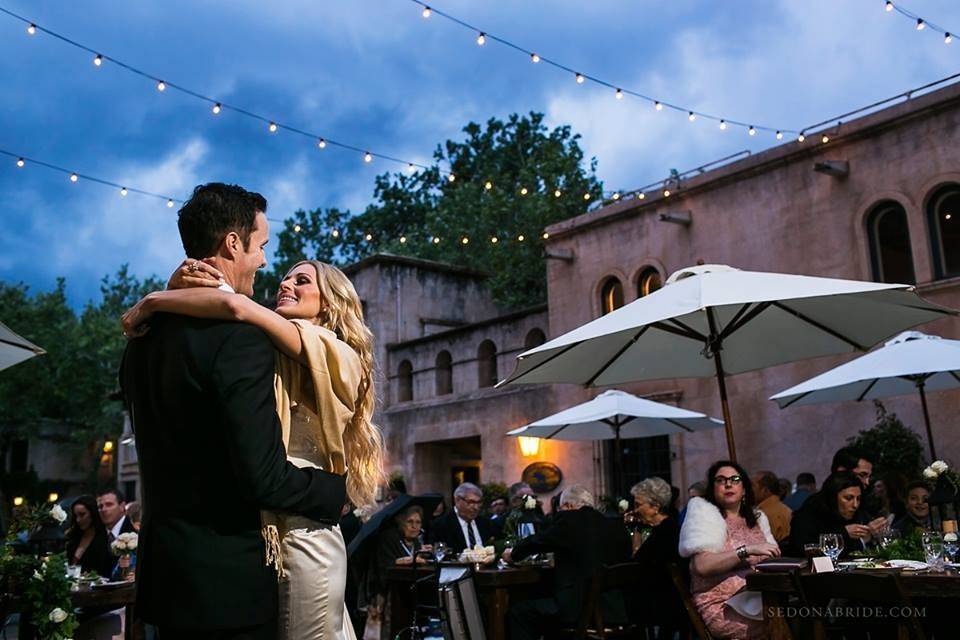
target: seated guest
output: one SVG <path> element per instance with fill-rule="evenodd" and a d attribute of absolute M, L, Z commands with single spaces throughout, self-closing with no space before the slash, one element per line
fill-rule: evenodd
<path fill-rule="evenodd" d="M 788 479 L 784 478 L 779 478 L 778 481 L 779 488 L 778 492 L 778 496 L 782 503 L 785 498 L 790 495 L 792 487 L 792 483 Z"/>
<path fill-rule="evenodd" d="M 140 503 L 136 501 L 127 504 L 125 510 L 127 518 L 129 519 L 134 531 L 139 533 L 141 524 L 142 510 Z"/>
<path fill-rule="evenodd" d="M 509 504 L 506 496 L 500 495 L 495 495 L 489 502 L 487 509 L 489 519 L 495 530 L 495 538 L 502 538 L 504 522 L 509 511 Z"/>
<path fill-rule="evenodd" d="M 595 509 L 593 497 L 587 489 L 579 485 L 573 485 L 561 493 L 560 511 L 544 529 L 518 542 L 514 548 L 504 550 L 503 558 L 509 562 L 518 561 L 535 554 L 552 551 L 555 555 L 555 591 L 552 597 L 517 602 L 510 607 L 507 617 L 511 640 L 533 640 L 540 637 L 553 638 L 551 629 L 557 625 L 575 626 L 589 587 L 588 580 L 603 566 L 627 561 L 629 557 L 629 538 L 621 520 L 617 518 L 608 518 Z M 613 624 L 626 622 L 626 616 L 622 599 L 616 593 L 606 593 L 601 603 L 605 621 Z"/>
<path fill-rule="evenodd" d="M 414 550 L 428 551 L 430 547 L 421 545 L 423 511 L 420 506 L 411 505 L 394 516 L 394 526 L 383 530 L 379 535 L 377 552 L 368 571 L 363 598 L 367 603 L 367 620 L 363 638 L 381 638 L 385 640 L 389 637 L 389 625 L 384 622 L 389 620 L 390 612 L 388 593 L 387 569 L 397 565 L 410 565 L 413 560 Z M 420 563 L 425 562 L 425 558 L 417 557 L 416 561 Z"/>
<path fill-rule="evenodd" d="M 519 525 L 522 523 L 532 525 L 527 530 L 537 531 L 545 524 L 547 519 L 543 511 L 542 505 L 530 485 L 524 482 L 519 482 L 509 486 L 508 493 L 510 511 L 504 516 L 496 537 L 511 541 L 519 535 Z M 531 498 L 534 502 L 532 508 L 527 507 Z"/>
<path fill-rule="evenodd" d="M 772 534 L 766 516 L 756 507 L 752 487 L 746 470 L 735 461 L 718 461 L 711 466 L 707 475 L 709 487 L 706 497 L 691 499 L 680 534 L 679 552 L 682 557 L 690 558 L 691 591 L 695 605 L 712 635 L 717 638 L 753 639 L 763 637 L 762 620 L 754 617 L 762 608 L 758 593 L 745 591 L 745 576 L 752 571 L 752 566 L 763 559 L 779 556 L 780 551 Z"/>
<path fill-rule="evenodd" d="M 789 551 L 790 556 L 804 557 L 804 545 L 819 543 L 820 533 L 836 533 L 842 535 L 844 548 L 840 556 L 844 556 L 855 550 L 862 550 L 872 536 L 870 527 L 863 523 L 859 510 L 863 485 L 861 479 L 849 472 L 838 472 L 830 475 L 825 481 L 820 491 L 809 498 L 799 510 L 793 514 Z"/>
<path fill-rule="evenodd" d="M 126 501 L 123 493 L 116 489 L 109 489 L 99 493 L 96 501 L 101 520 L 106 528 L 108 539 L 111 543 L 118 538 L 120 534 L 125 533 L 135 532 L 134 526 L 126 514 Z"/>
<path fill-rule="evenodd" d="M 703 482 L 697 481 L 689 486 L 688 491 L 688 500 L 687 504 L 689 504 L 689 500 L 695 497 L 703 497 L 706 493 L 706 487 Z M 679 512 L 678 523 L 681 527 L 686 515 L 687 506 L 685 505 Z"/>
<path fill-rule="evenodd" d="M 638 573 L 643 576 L 643 583 L 628 601 L 630 605 L 630 617 L 640 623 L 657 625 L 659 638 L 673 638 L 673 633 L 681 628 L 685 615 L 682 602 L 676 594 L 666 564 L 671 563 L 686 567 L 686 561 L 681 558 L 678 551 L 680 529 L 676 518 L 667 513 L 672 496 L 671 487 L 662 478 L 654 477 L 646 479 L 632 487 L 630 491 L 634 499 L 634 515 L 641 524 L 651 528 L 649 535 L 640 543 L 639 534 L 634 534 L 633 562 L 639 564 Z"/>
<path fill-rule="evenodd" d="M 926 530 L 930 528 L 930 507 L 928 503 L 930 492 L 926 484 L 920 481 L 914 481 L 907 486 L 906 514 L 893 522 L 892 528 L 899 533 L 901 537 L 909 536 L 916 530 Z"/>
<path fill-rule="evenodd" d="M 903 494 L 903 482 L 898 474 L 888 473 L 882 477 L 874 479 L 871 486 L 874 495 L 880 505 L 880 510 L 879 514 L 887 516 L 890 522 L 897 520 L 904 516 L 907 508 L 901 498 Z"/>
<path fill-rule="evenodd" d="M 76 499 L 70 510 L 71 520 L 66 535 L 66 552 L 68 565 L 80 565 L 82 572 L 94 571 L 102 577 L 110 578 L 114 563 L 114 558 L 109 545 L 106 529 L 99 515 L 95 499 L 89 495 L 83 495 Z"/>
<path fill-rule="evenodd" d="M 481 488 L 471 483 L 463 483 L 457 487 L 454 493 L 454 509 L 439 517 L 431 523 L 429 538 L 431 543 L 442 542 L 448 546 L 451 554 L 458 554 L 467 548 L 489 544 L 495 535 L 495 529 L 486 518 L 479 516 L 483 501 Z"/>
<path fill-rule="evenodd" d="M 873 492 L 872 487 L 873 463 L 864 452 L 855 447 L 850 446 L 839 449 L 835 454 L 831 464 L 831 474 L 840 471 L 849 471 L 861 481 L 861 487 L 860 506 L 858 510 L 857 521 L 866 524 L 871 530 L 871 535 L 876 536 L 888 524 L 881 500 Z"/>
<path fill-rule="evenodd" d="M 801 507 L 808 497 L 817 491 L 815 476 L 812 473 L 804 472 L 797 475 L 796 482 L 796 490 L 792 493 L 782 502 L 793 511 L 797 510 Z"/>
<path fill-rule="evenodd" d="M 776 475 L 769 471 L 757 471 L 752 478 L 751 482 L 757 506 L 767 517 L 774 539 L 779 543 L 789 536 L 792 511 L 782 503 L 779 496 L 779 480 Z"/>

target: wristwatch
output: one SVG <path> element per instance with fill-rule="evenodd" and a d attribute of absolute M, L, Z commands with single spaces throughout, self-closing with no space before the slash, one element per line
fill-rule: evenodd
<path fill-rule="evenodd" d="M 742 561 L 747 559 L 748 555 L 749 555 L 747 551 L 746 545 L 740 545 L 736 550 L 737 557 Z"/>

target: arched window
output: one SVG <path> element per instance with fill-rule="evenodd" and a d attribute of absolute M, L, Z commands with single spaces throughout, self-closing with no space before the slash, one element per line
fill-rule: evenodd
<path fill-rule="evenodd" d="M 436 358 L 435 369 L 435 375 L 436 395 L 440 396 L 452 393 L 452 359 L 451 354 L 445 350 L 439 353 Z"/>
<path fill-rule="evenodd" d="M 403 360 L 398 367 L 397 379 L 398 393 L 397 402 L 404 402 L 413 400 L 413 368 L 410 360 Z"/>
<path fill-rule="evenodd" d="M 928 207 L 928 224 L 930 231 L 935 275 L 936 279 L 942 279 L 960 276 L 960 185 L 953 184 L 941 189 L 930 199 Z"/>
<path fill-rule="evenodd" d="M 618 308 L 622 307 L 624 302 L 623 289 L 622 285 L 619 279 L 615 277 L 609 277 L 603 284 L 601 288 L 600 301 L 601 315 L 605 315 Z"/>
<path fill-rule="evenodd" d="M 867 228 L 870 247 L 873 277 L 877 282 L 914 284 L 915 279 L 906 212 L 899 203 L 889 201 L 878 204 L 867 217 Z"/>
<path fill-rule="evenodd" d="M 498 381 L 496 354 L 496 348 L 493 342 L 489 340 L 485 340 L 479 345 L 477 354 L 478 368 L 478 386 L 482 388 L 494 386 Z"/>
<path fill-rule="evenodd" d="M 544 332 L 538 328 L 534 328 L 527 333 L 524 342 L 524 349 L 527 350 L 537 347 L 546 342 L 546 338 Z"/>
<path fill-rule="evenodd" d="M 646 267 L 640 274 L 637 281 L 637 297 L 643 297 L 648 295 L 659 289 L 663 286 L 662 276 L 656 268 L 652 267 Z"/>

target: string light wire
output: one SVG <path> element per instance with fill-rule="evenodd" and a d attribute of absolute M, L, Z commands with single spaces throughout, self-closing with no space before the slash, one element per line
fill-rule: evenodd
<path fill-rule="evenodd" d="M 916 30 L 921 31 L 928 29 L 944 36 L 944 43 L 950 45 L 953 39 L 953 34 L 958 33 L 938 25 L 890 0 L 885 0 L 884 5 L 886 12 L 891 13 L 895 12 L 900 15 L 907 18 L 913 22 Z"/>

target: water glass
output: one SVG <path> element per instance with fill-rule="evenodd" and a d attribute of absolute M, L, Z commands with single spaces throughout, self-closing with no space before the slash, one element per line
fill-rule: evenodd
<path fill-rule="evenodd" d="M 960 551 L 960 543 L 957 538 L 955 532 L 949 539 L 945 535 L 944 544 L 944 549 L 947 555 L 947 560 L 952 563 L 957 562 L 957 552 Z"/>
<path fill-rule="evenodd" d="M 932 568 L 936 570 L 941 569 L 943 564 L 944 544 L 942 536 L 939 532 L 931 532 L 929 531 L 922 534 L 922 544 L 927 563 Z"/>
<path fill-rule="evenodd" d="M 885 548 L 899 537 L 899 532 L 893 529 L 888 524 L 880 532 L 878 541 L 880 548 Z"/>
<path fill-rule="evenodd" d="M 834 563 L 836 562 L 843 550 L 844 546 L 842 537 L 839 534 L 831 533 L 820 534 L 820 547 L 824 554 L 831 558 Z"/>
<path fill-rule="evenodd" d="M 433 546 L 433 553 L 435 557 L 438 562 L 442 562 L 444 558 L 447 554 L 448 549 L 446 544 L 442 542 L 436 542 Z"/>

